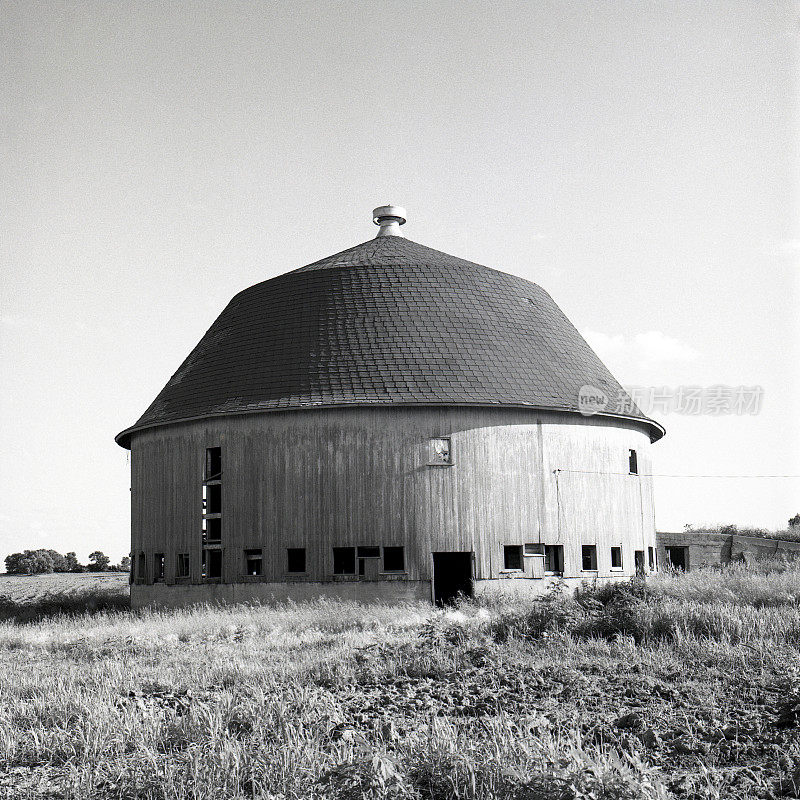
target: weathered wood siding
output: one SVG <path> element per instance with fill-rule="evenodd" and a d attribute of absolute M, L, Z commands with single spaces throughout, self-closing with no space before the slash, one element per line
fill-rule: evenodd
<path fill-rule="evenodd" d="M 634 552 L 655 545 L 651 478 L 650 440 L 640 426 L 620 420 L 519 409 L 428 407 L 364 408 L 357 407 L 242 415 L 164 426 L 135 433 L 132 439 L 132 549 L 146 554 L 150 571 L 153 552 L 166 553 L 166 582 L 174 580 L 176 553 L 191 552 L 192 583 L 200 580 L 203 467 L 206 447 L 222 447 L 222 535 L 224 582 L 285 580 L 286 547 L 306 547 L 308 581 L 332 579 L 332 546 L 404 545 L 408 580 L 430 580 L 433 551 L 474 551 L 476 579 L 491 579 L 503 575 L 503 545 L 536 542 L 564 545 L 565 576 L 581 576 L 581 544 L 597 544 L 599 576 L 620 574 L 610 568 L 610 547 L 623 547 L 623 573 L 634 574 Z M 454 466 L 429 466 L 431 438 L 450 436 Z M 259 579 L 243 577 L 243 548 L 263 548 L 265 574 Z M 637 449 L 640 476 L 628 475 L 628 449 Z"/>

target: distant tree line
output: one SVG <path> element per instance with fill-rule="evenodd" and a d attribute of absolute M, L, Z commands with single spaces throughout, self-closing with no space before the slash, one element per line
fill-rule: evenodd
<path fill-rule="evenodd" d="M 74 552 L 69 552 L 63 555 L 52 549 L 36 549 L 10 554 L 5 558 L 6 572 L 10 574 L 22 574 L 65 573 L 70 572 L 75 573 L 104 571 L 129 572 L 131 562 L 128 556 L 123 557 L 119 564 L 111 565 L 109 557 L 97 550 L 89 555 L 89 563 L 85 565 L 80 564 Z"/>

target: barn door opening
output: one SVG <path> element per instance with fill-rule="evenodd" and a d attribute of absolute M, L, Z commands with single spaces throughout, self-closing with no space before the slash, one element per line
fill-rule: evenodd
<path fill-rule="evenodd" d="M 443 552 L 433 553 L 433 586 L 434 602 L 440 606 L 454 602 L 458 596 L 462 594 L 467 597 L 473 597 L 473 555 L 471 551 L 463 552 Z"/>
<path fill-rule="evenodd" d="M 670 564 L 676 569 L 684 571 L 688 571 L 688 547 L 669 546 L 665 548 Z"/>

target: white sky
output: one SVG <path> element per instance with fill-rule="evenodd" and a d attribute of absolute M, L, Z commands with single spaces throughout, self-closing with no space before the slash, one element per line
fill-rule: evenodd
<path fill-rule="evenodd" d="M 407 235 L 416 241 L 535 281 L 547 289 L 624 385 L 763 386 L 763 409 L 757 416 L 660 416 L 669 433 L 654 449 L 658 474 L 800 474 L 798 272 L 800 255 L 798 51 L 800 4 L 788 2 L 463 2 L 210 2 L 92 3 L 7 0 L 0 5 L 0 256 L 3 266 L 0 329 L 2 423 L 0 455 L 0 555 L 29 546 L 77 551 L 81 560 L 98 547 L 116 560 L 129 549 L 129 469 L 113 436 L 138 418 L 235 292 L 372 237 L 371 208 L 392 201 L 408 208 Z M 800 480 L 664 479 L 657 482 L 657 522 L 661 530 L 721 521 L 781 528 L 800 507 Z"/>

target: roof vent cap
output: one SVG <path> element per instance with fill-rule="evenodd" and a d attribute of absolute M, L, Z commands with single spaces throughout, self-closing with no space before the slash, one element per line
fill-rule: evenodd
<path fill-rule="evenodd" d="M 373 210 L 373 222 L 380 227 L 376 237 L 391 236 L 404 236 L 400 230 L 400 226 L 406 223 L 406 212 L 404 208 L 398 206 L 388 205 L 378 207 Z"/>

